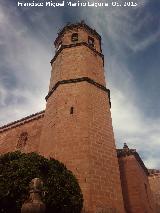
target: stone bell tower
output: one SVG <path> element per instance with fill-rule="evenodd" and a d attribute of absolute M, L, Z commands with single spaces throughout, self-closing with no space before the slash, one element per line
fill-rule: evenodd
<path fill-rule="evenodd" d="M 46 98 L 47 103 L 46 108 L 39 149 L 39 153 L 47 157 L 53 157 L 64 163 L 77 177 L 84 196 L 84 212 L 89 213 L 124 212 L 118 163 L 112 126 L 112 122 L 110 110 L 110 94 L 105 85 L 104 70 L 104 59 L 101 48 L 101 38 L 99 34 L 88 26 L 83 22 L 75 24 L 67 25 L 60 31 L 55 41 L 56 52 L 54 57 L 51 62 L 52 67 L 49 92 Z"/>

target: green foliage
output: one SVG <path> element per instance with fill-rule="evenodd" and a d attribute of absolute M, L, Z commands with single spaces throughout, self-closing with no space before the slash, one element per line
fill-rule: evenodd
<path fill-rule="evenodd" d="M 44 183 L 45 196 L 43 198 L 47 208 L 46 213 L 80 213 L 82 208 L 83 203 L 83 199 L 81 191 L 77 181 L 75 177 L 63 164 L 58 161 L 54 159 L 49 160 L 35 153 L 26 154 L 18 152 L 14 152 L 12 153 L 8 153 L 0 156 L 0 213 L 20 213 L 21 206 L 28 196 L 29 187 L 29 183 L 33 178 L 37 177 L 42 179 Z"/>

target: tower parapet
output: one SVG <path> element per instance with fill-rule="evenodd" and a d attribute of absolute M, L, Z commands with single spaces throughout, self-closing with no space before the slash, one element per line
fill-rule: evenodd
<path fill-rule="evenodd" d="M 84 21 L 82 21 L 82 22 L 74 24 L 69 24 L 67 25 L 59 32 L 57 37 L 54 43 L 55 46 L 58 50 L 60 47 L 60 45 L 70 45 L 71 43 L 69 37 L 69 36 L 71 37 L 71 41 L 75 44 L 77 43 L 84 42 L 90 47 L 91 47 L 101 53 L 102 52 L 101 47 L 101 36 L 94 30 L 87 25 L 86 25 Z M 68 32 L 70 33 L 66 35 L 66 32 Z M 84 35 L 84 31 L 86 32 Z"/>

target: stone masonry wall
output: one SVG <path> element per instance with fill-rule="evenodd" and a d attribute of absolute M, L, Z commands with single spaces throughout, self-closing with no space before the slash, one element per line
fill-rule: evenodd
<path fill-rule="evenodd" d="M 156 172 L 156 171 L 152 173 L 149 176 L 149 180 L 150 186 L 154 201 L 155 205 L 155 213 L 159 213 L 160 211 L 160 171 Z"/>
<path fill-rule="evenodd" d="M 79 46 L 77 47 L 73 47 L 64 49 L 57 57 L 55 62 L 53 63 L 52 68 L 50 84 L 50 89 L 59 81 L 69 79 L 84 77 L 88 77 L 94 80 L 103 85 L 105 85 L 104 75 L 104 71 L 102 59 L 100 56 L 90 50 L 88 47 L 84 46 Z M 93 59 L 95 60 L 90 63 L 88 62 L 92 59 L 90 58 L 95 58 Z M 72 62 L 72 67 L 71 65 Z"/>
<path fill-rule="evenodd" d="M 159 194 L 160 176 L 153 177 L 149 176 L 150 186 L 147 175 L 133 154 L 117 159 L 110 108 L 109 96 L 106 90 L 96 86 L 96 82 L 104 86 L 106 85 L 104 76 L 103 57 L 101 53 L 101 44 L 100 37 L 82 27 L 83 26 L 68 30 L 58 37 L 56 44 L 57 50 L 56 54 L 52 61 L 52 69 L 49 90 L 51 92 L 47 100 L 46 110 L 35 114 L 0 128 L 0 154 L 19 150 L 23 152 L 37 152 L 47 157 L 53 157 L 62 162 L 75 174 L 79 181 L 84 197 L 84 213 L 154 213 L 155 211 L 151 191 L 157 204 L 157 209 L 156 213 L 158 213 L 160 204 Z M 53 91 L 52 88 L 60 81 L 80 78 L 87 77 L 95 82 L 95 85 L 85 81 L 61 84 Z M 78 33 L 78 42 L 71 42 L 72 33 Z M 88 46 L 88 36 L 94 38 L 94 47 Z M 60 45 L 65 46 L 62 50 L 59 45 Z"/>
<path fill-rule="evenodd" d="M 123 205 L 123 201 L 121 189 L 120 178 L 118 167 L 118 163 L 115 151 L 115 146 L 111 122 L 109 101 L 106 92 L 103 91 L 87 82 L 82 82 L 78 83 L 73 83 L 61 85 L 55 90 L 48 100 L 44 120 L 44 124 L 39 152 L 46 157 L 53 157 L 64 163 L 76 176 L 78 178 L 84 197 L 84 203 L 86 213 L 111 212 L 124 212 Z M 71 109 L 73 106 L 73 113 L 71 113 Z"/>
<path fill-rule="evenodd" d="M 67 45 L 69 45 L 71 42 L 71 37 L 73 33 L 78 33 L 78 42 L 88 42 L 88 36 L 89 36 L 94 38 L 95 48 L 98 52 L 101 52 L 101 49 L 99 40 L 96 35 L 94 35 L 89 32 L 84 29 L 86 28 L 80 28 L 78 27 L 71 30 L 67 30 L 69 31 L 64 32 L 63 36 L 60 37 L 59 41 L 57 41 L 57 47 L 61 40 L 62 44 Z"/>
<path fill-rule="evenodd" d="M 36 113 L 36 114 L 15 122 L 11 124 L 7 125 L 3 127 L 0 127 L 0 154 L 11 152 L 18 150 L 22 151 L 23 152 L 37 152 L 38 150 L 39 142 L 40 138 L 41 130 L 43 119 L 44 112 L 39 112 L 41 113 Z"/>
<path fill-rule="evenodd" d="M 147 174 L 144 171 L 137 160 L 134 155 L 130 155 L 123 157 L 119 157 L 119 161 L 120 171 L 121 177 L 122 189 L 124 200 L 125 208 L 127 213 L 153 213 L 155 212 L 153 200 L 151 192 Z"/>
<path fill-rule="evenodd" d="M 101 85 L 105 86 L 104 70 L 103 63 L 103 55 L 101 54 L 100 39 L 96 34 L 88 32 L 85 27 L 76 27 L 73 29 L 67 28 L 65 32 L 56 39 L 57 43 L 62 42 L 55 55 L 52 61 L 52 70 L 49 90 L 50 92 L 47 101 L 46 109 L 44 117 L 44 124 L 40 141 L 39 153 L 47 157 L 53 157 L 61 161 L 75 174 L 79 181 L 84 197 L 84 213 L 117 212 L 124 213 L 124 209 L 121 188 L 119 169 L 116 153 L 115 144 L 113 133 L 110 109 L 109 97 L 107 92 L 87 81 L 75 82 L 69 81 L 64 83 L 53 89 L 57 82 L 61 81 L 86 77 Z M 74 42 L 71 40 L 72 33 L 78 33 L 78 41 Z M 88 35 L 96 40 L 93 47 L 88 42 Z"/>

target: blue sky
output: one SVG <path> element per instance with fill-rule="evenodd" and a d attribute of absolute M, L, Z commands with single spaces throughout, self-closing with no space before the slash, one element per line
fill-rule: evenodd
<path fill-rule="evenodd" d="M 74 8 L 64 7 L 60 8 L 44 7 L 40 8 L 36 7 L 17 7 L 17 0 L 1 0 L 0 3 L 0 125 L 16 120 L 28 115 L 39 111 L 45 108 L 45 97 L 48 91 L 51 66 L 49 62 L 53 58 L 54 52 L 53 42 L 57 35 L 57 31 L 69 22 L 74 22 L 83 20 L 89 25 L 97 30 L 102 37 L 102 47 L 105 58 L 105 64 L 107 87 L 111 89 L 112 117 L 114 130 L 117 147 L 122 147 L 124 142 L 128 143 L 129 147 L 136 148 L 148 168 L 160 168 L 160 160 L 159 156 L 160 150 L 160 100 L 159 96 L 160 92 L 160 22 L 160 0 L 137 0 L 138 7 L 110 7 L 96 8 L 82 7 Z M 111 0 L 101 1 L 111 3 Z M 118 3 L 123 3 L 123 0 L 119 0 Z M 22 2 L 33 2 L 27 0 Z"/>

